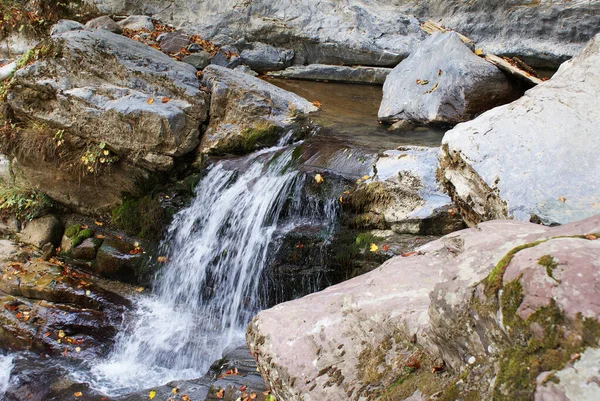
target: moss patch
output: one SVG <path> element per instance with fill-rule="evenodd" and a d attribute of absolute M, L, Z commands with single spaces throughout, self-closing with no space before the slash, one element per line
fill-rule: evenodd
<path fill-rule="evenodd" d="M 80 224 L 75 224 L 66 228 L 64 234 L 67 238 L 74 238 L 81 230 L 82 229 Z"/>
<path fill-rule="evenodd" d="M 544 255 L 538 259 L 538 264 L 545 267 L 546 271 L 546 272 L 549 277 L 554 279 L 553 274 L 554 269 L 558 266 L 558 262 L 557 264 L 554 259 L 551 255 Z"/>
<path fill-rule="evenodd" d="M 71 245 L 73 248 L 78 246 L 79 245 L 86 239 L 90 238 L 93 236 L 93 232 L 91 229 L 87 228 L 78 232 L 71 240 Z"/>
<path fill-rule="evenodd" d="M 223 145 L 214 150 L 212 153 L 220 155 L 223 154 L 232 154 L 241 155 L 250 153 L 258 149 L 275 145 L 279 139 L 283 130 L 282 128 L 267 121 L 263 121 L 250 128 L 246 128 L 241 131 L 239 135 L 233 135 L 225 141 Z"/>
<path fill-rule="evenodd" d="M 169 222 L 169 217 L 167 211 L 162 207 L 159 198 L 148 195 L 141 198 L 131 199 L 125 200 L 123 204 L 112 210 L 112 222 L 118 228 L 124 231 L 129 235 L 134 236 L 152 241 L 159 241 L 166 226 Z"/>
<path fill-rule="evenodd" d="M 353 193 L 349 195 L 347 205 L 358 213 L 365 213 L 376 207 L 381 208 L 387 207 L 393 201 L 393 197 L 381 182 L 375 182 L 363 185 L 356 189 Z"/>

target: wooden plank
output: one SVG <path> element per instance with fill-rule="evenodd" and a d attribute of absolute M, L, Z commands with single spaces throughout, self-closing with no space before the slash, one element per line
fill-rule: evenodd
<path fill-rule="evenodd" d="M 475 53 L 480 56 L 484 57 L 485 60 L 493 64 L 502 70 L 527 81 L 536 86 L 544 81 L 532 75 L 528 70 L 532 71 L 530 67 L 525 65 L 521 60 L 521 62 L 525 68 L 521 69 L 513 65 L 502 58 L 495 55 L 489 54 L 484 55 L 480 49 L 476 49 Z M 444 33 L 449 31 L 442 26 L 431 20 L 428 20 L 421 25 L 421 29 L 425 32 L 432 34 L 435 32 L 440 32 Z M 458 34 L 460 38 L 464 43 L 474 45 L 474 42 L 469 38 L 457 32 L 454 32 Z"/>
<path fill-rule="evenodd" d="M 444 33 L 448 32 L 448 30 L 442 26 L 431 20 L 427 21 L 421 25 L 421 29 L 426 32 L 430 34 L 437 31 L 440 32 Z M 457 32 L 453 31 L 454 32 L 458 34 L 460 39 L 465 43 L 470 44 L 474 44 L 474 42 L 469 38 Z"/>
<path fill-rule="evenodd" d="M 495 65 L 502 70 L 507 72 L 515 76 L 525 80 L 535 85 L 541 84 L 543 81 L 538 78 L 533 76 L 527 72 L 514 66 L 502 58 L 491 54 L 486 54 L 484 59 Z"/>

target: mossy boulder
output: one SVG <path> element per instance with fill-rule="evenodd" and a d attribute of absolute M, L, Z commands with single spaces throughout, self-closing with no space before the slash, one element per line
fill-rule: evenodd
<path fill-rule="evenodd" d="M 123 204 L 113 209 L 112 214 L 112 221 L 115 226 L 124 231 L 129 235 L 143 239 L 154 241 L 160 240 L 163 232 L 170 220 L 169 213 L 162 206 L 158 197 L 150 195 L 147 195 L 141 198 L 134 198 L 126 199 Z"/>
<path fill-rule="evenodd" d="M 116 238 L 105 239 L 97 252 L 96 261 L 91 268 L 92 272 L 101 276 L 112 279 L 128 283 L 137 283 L 144 260 L 144 255 L 142 249 L 130 243 Z"/>
<path fill-rule="evenodd" d="M 262 374 L 278 399 L 294 399 L 308 394 L 313 399 L 406 399 L 414 394 L 445 400 L 522 400 L 531 400 L 538 391 L 552 392 L 567 400 L 594 400 L 599 388 L 584 387 L 590 393 L 574 392 L 574 386 L 560 381 L 559 376 L 575 378 L 576 384 L 600 380 L 597 367 L 600 362 L 593 352 L 600 344 L 600 304 L 596 288 L 600 283 L 597 260 L 600 256 L 600 219 L 599 215 L 580 222 L 553 228 L 523 222 L 497 221 L 482 223 L 476 228 L 459 231 L 427 244 L 410 253 L 392 259 L 373 271 L 306 297 L 260 312 L 248 327 L 247 339 Z M 587 360 L 581 362 L 582 373 L 576 374 L 569 365 L 588 353 Z M 491 289 L 488 285 L 492 274 L 500 279 L 500 285 Z M 551 276 L 547 274 L 547 255 L 551 255 Z"/>
<path fill-rule="evenodd" d="M 243 154 L 260 148 L 274 145 L 284 135 L 293 130 L 296 137 L 306 134 L 301 117 L 318 110 L 313 104 L 301 97 L 250 75 L 211 64 L 203 70 L 203 82 L 211 91 L 210 122 L 201 140 L 200 151 L 204 153 L 222 154 L 226 153 Z"/>

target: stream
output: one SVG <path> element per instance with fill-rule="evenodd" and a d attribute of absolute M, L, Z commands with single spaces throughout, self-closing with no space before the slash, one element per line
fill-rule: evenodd
<path fill-rule="evenodd" d="M 277 284 L 265 279 L 265 269 L 269 265 L 274 243 L 298 227 L 315 227 L 327 244 L 337 224 L 339 203 L 336 197 L 325 199 L 307 196 L 303 189 L 311 177 L 301 172 L 294 160 L 294 150 L 300 143 L 288 145 L 291 133 L 276 146 L 242 157 L 214 161 L 207 170 L 195 190 L 195 196 L 190 206 L 176 214 L 163 240 L 163 254 L 169 258 L 156 277 L 150 295 L 139 295 L 133 316 L 120 331 L 111 352 L 103 359 L 89 361 L 82 366 L 68 369 L 73 382 L 88 383 L 92 389 L 112 397 L 118 397 L 177 380 L 195 379 L 203 375 L 228 347 L 243 346 L 246 325 L 258 311 L 267 307 L 265 294 L 276 290 L 273 286 Z M 269 80 L 274 84 L 312 100 L 319 100 L 323 105 L 313 119 L 322 129 L 315 136 L 326 141 L 337 141 L 352 148 L 377 152 L 406 145 L 439 146 L 444 131 L 427 129 L 398 133 L 389 131 L 375 119 L 381 96 L 381 86 L 321 83 L 301 81 Z M 0 357 L 0 395 L 9 384 L 12 357 Z M 303 283 L 299 290 L 303 295 L 319 290 L 324 286 Z"/>

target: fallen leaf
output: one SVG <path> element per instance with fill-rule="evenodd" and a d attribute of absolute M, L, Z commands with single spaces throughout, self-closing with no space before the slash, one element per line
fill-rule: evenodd
<path fill-rule="evenodd" d="M 99 239 L 104 239 L 105 237 L 104 235 L 98 234 L 94 236 L 96 237 L 94 238 Z"/>
<path fill-rule="evenodd" d="M 157 259 L 158 262 L 161 263 L 166 263 L 168 260 L 168 258 L 164 256 L 158 256 Z"/>
<path fill-rule="evenodd" d="M 316 174 L 314 178 L 317 183 L 318 184 L 322 183 L 324 180 L 324 179 L 321 174 Z"/>
<path fill-rule="evenodd" d="M 343 196 L 340 196 L 339 199 L 340 203 L 343 203 Z"/>
<path fill-rule="evenodd" d="M 224 396 L 224 389 L 221 389 L 215 394 L 217 398 L 222 399 Z"/>
<path fill-rule="evenodd" d="M 483 55 L 483 50 L 481 49 L 475 49 L 475 54 L 479 56 Z"/>
<path fill-rule="evenodd" d="M 423 80 L 419 83 L 422 85 L 426 85 L 430 82 L 427 80 Z"/>
<path fill-rule="evenodd" d="M 143 292 L 145 288 L 143 287 L 138 287 L 137 286 L 136 291 L 140 293 Z"/>
<path fill-rule="evenodd" d="M 248 388 L 246 387 L 248 386 L 244 385 L 240 387 L 239 386 L 238 391 L 243 392 Z"/>
<path fill-rule="evenodd" d="M 190 399 L 188 395 L 187 394 L 183 394 L 181 398 L 182 401 L 190 401 Z"/>
<path fill-rule="evenodd" d="M 23 316 L 23 314 L 19 312 L 19 314 L 18 312 L 15 316 L 17 319 L 21 319 Z"/>
<path fill-rule="evenodd" d="M 322 106 L 322 103 L 316 100 L 312 102 L 313 105 L 319 108 L 323 107 Z"/>
<path fill-rule="evenodd" d="M 559 201 L 563 203 L 567 202 L 566 201 L 565 197 L 561 196 L 558 198 L 558 202 Z"/>
<path fill-rule="evenodd" d="M 438 69 L 438 76 L 441 76 L 442 74 L 442 70 L 440 69 Z"/>
<path fill-rule="evenodd" d="M 44 337 L 48 337 L 52 334 L 50 332 L 46 332 L 45 334 L 44 332 Z"/>
<path fill-rule="evenodd" d="M 147 104 L 152 105 L 154 101 L 154 100 L 153 98 L 148 98 L 147 103 Z"/>
<path fill-rule="evenodd" d="M 414 251 L 410 251 L 412 252 L 402 253 L 401 256 L 404 257 L 408 257 L 416 254 L 416 252 Z"/>
<path fill-rule="evenodd" d="M 162 103 L 168 103 L 171 99 L 167 97 L 163 97 L 161 100 Z"/>
<path fill-rule="evenodd" d="M 65 358 L 68 354 L 68 348 L 65 348 L 63 352 L 63 356 L 65 356 Z"/>
<path fill-rule="evenodd" d="M 151 399 L 155 398 L 156 394 L 156 391 L 155 390 L 151 390 L 148 395 L 148 398 Z"/>
<path fill-rule="evenodd" d="M 83 393 L 82 395 L 82 392 L 76 392 L 75 391 L 74 396 L 78 398 L 81 397 L 82 397 Z"/>
<path fill-rule="evenodd" d="M 76 347 L 75 350 L 77 353 L 81 352 L 81 348 L 80 347 Z"/>
<path fill-rule="evenodd" d="M 370 245 L 370 252 L 376 252 L 379 248 L 376 244 L 372 243 Z"/>
<path fill-rule="evenodd" d="M 416 82 L 416 84 L 421 84 L 421 80 L 419 79 L 417 79 Z"/>
<path fill-rule="evenodd" d="M 58 338 L 62 338 L 61 339 L 65 337 L 65 334 L 63 330 L 59 330 L 58 334 Z"/>
<path fill-rule="evenodd" d="M 94 223 L 98 226 L 103 226 L 103 223 L 99 221 L 95 221 Z"/>
<path fill-rule="evenodd" d="M 91 291 L 90 290 L 86 290 L 85 293 L 86 296 L 91 296 Z"/>
<path fill-rule="evenodd" d="M 389 245 L 385 244 L 387 245 L 383 245 L 382 249 L 385 251 L 388 251 L 389 249 Z"/>
<path fill-rule="evenodd" d="M 586 239 L 591 240 L 596 240 L 598 237 L 596 235 L 592 234 L 589 234 L 585 236 Z"/>
<path fill-rule="evenodd" d="M 250 399 L 253 400 L 257 398 L 257 394 L 255 393 L 251 393 L 249 396 Z"/>
<path fill-rule="evenodd" d="M 170 391 L 174 394 L 177 394 L 179 390 L 178 388 L 174 388 Z"/>
<path fill-rule="evenodd" d="M 364 175 L 362 178 L 362 180 L 367 180 L 371 178 L 369 175 Z"/>
<path fill-rule="evenodd" d="M 268 394 L 266 398 L 265 397 L 265 401 L 276 401 L 274 396 L 272 394 Z"/>

